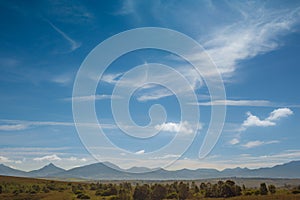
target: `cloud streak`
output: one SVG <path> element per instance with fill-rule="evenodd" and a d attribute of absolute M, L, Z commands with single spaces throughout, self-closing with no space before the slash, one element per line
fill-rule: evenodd
<path fill-rule="evenodd" d="M 1 119 L 0 122 L 5 124 L 0 125 L 0 131 L 19 131 L 28 129 L 33 127 L 48 126 L 75 126 L 75 124 L 75 123 L 71 122 L 67 122 L 47 121 L 33 121 L 13 120 L 5 120 Z M 76 125 L 79 126 L 97 127 L 100 126 L 104 129 L 116 129 L 117 127 L 116 125 L 112 124 L 104 124 L 84 123 L 77 123 Z"/>
<path fill-rule="evenodd" d="M 48 20 L 47 21 L 51 27 L 63 37 L 70 45 L 70 52 L 74 51 L 80 47 L 81 45 L 81 44 L 77 42 L 68 36 L 67 34 L 57 27 L 52 23 Z"/>
<path fill-rule="evenodd" d="M 264 145 L 279 143 L 280 142 L 276 140 L 268 141 L 264 142 L 266 141 L 261 141 L 258 140 L 254 141 L 250 141 L 245 144 L 242 145 L 242 147 L 249 148 L 253 148 L 258 147 Z"/>
<path fill-rule="evenodd" d="M 101 94 L 103 95 L 96 95 L 84 96 L 72 97 L 68 98 L 64 98 L 63 100 L 68 101 L 73 101 L 71 100 L 81 102 L 85 101 L 89 101 L 102 100 L 114 98 L 118 98 L 115 94 L 114 96 L 110 95 L 107 95 Z"/>
<path fill-rule="evenodd" d="M 215 100 L 217 101 L 199 102 L 197 103 L 198 105 L 203 106 L 223 105 L 230 106 L 245 106 L 262 107 L 272 107 L 275 105 L 271 102 L 266 100 Z"/>

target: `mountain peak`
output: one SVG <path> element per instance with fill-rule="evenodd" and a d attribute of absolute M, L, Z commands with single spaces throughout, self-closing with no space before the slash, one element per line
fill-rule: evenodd
<path fill-rule="evenodd" d="M 48 163 L 50 164 L 46 165 L 43 167 L 37 170 L 32 170 L 34 171 L 29 172 L 30 175 L 36 177 L 42 177 L 51 176 L 51 175 L 60 173 L 66 171 L 63 169 L 58 167 L 52 163 Z"/>
<path fill-rule="evenodd" d="M 49 163 L 49 164 L 44 167 L 58 167 L 52 163 Z"/>

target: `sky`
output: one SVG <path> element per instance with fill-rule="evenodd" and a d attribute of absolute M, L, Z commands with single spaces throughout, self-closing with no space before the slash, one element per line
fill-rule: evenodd
<path fill-rule="evenodd" d="M 300 49 L 300 1 L 215 1 L 211 0 L 195 1 L 135 1 L 131 0 L 117 1 L 31 1 L 0 1 L 1 38 L 0 59 L 0 163 L 17 169 L 30 170 L 39 168 L 51 162 L 58 166 L 68 169 L 101 161 L 109 161 L 123 168 L 129 168 L 133 166 L 162 167 L 171 170 L 185 168 L 214 168 L 219 169 L 239 167 L 257 168 L 276 165 L 300 159 L 300 95 L 298 87 L 300 83 L 299 53 Z M 130 52 L 119 57 L 107 67 L 97 86 L 96 93 L 92 95 L 72 97 L 76 76 L 83 62 L 97 45 L 109 38 L 124 31 L 144 27 L 157 27 L 170 29 L 185 34 L 200 44 L 217 68 L 222 78 L 226 93 L 226 100 L 213 100 L 204 77 L 200 77 L 190 64 L 174 53 L 155 49 L 142 49 Z M 186 86 L 179 83 L 175 74 L 155 71 L 155 78 L 177 89 L 175 94 L 163 85 L 150 83 L 135 89 L 127 106 L 122 104 L 121 108 L 128 108 L 135 125 L 145 126 L 151 122 L 149 114 L 159 104 L 165 108 L 165 122 L 155 121 L 162 113 L 155 115 L 152 126 L 144 131 L 136 138 L 124 133 L 117 124 L 110 104 L 123 98 L 112 94 L 117 85 L 126 96 L 127 89 L 144 80 L 143 73 L 149 74 L 154 67 L 151 63 L 159 63 L 169 66 L 185 77 L 197 98 L 193 105 L 199 110 L 200 118 L 193 122 L 182 120 L 179 95 L 189 98 Z M 94 102 L 99 123 L 107 139 L 111 141 L 114 148 L 103 145 L 95 138 L 93 142 L 100 144 L 94 146 L 87 146 L 73 119 L 72 101 L 77 102 Z M 199 158 L 199 150 L 205 140 L 212 115 L 212 106 L 222 106 L 226 105 L 226 116 L 222 132 L 209 154 L 203 158 Z M 160 149 L 174 139 L 179 134 L 177 143 L 172 144 L 169 152 L 154 156 L 147 154 Z M 148 67 L 125 81 L 126 73 L 140 65 Z M 128 131 L 138 128 L 123 120 L 123 125 Z M 87 122 L 78 126 L 94 129 L 95 124 Z M 194 61 L 200 57 L 199 53 L 187 56 Z M 120 43 L 109 51 L 121 49 L 124 44 Z M 191 144 L 185 151 L 181 148 L 186 142 Z M 151 131 L 158 131 L 157 135 L 153 136 Z M 174 161 L 171 165 L 165 165 Z"/>

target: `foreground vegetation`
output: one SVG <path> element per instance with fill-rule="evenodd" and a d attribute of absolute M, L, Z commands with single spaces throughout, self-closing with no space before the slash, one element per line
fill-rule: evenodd
<path fill-rule="evenodd" d="M 66 182 L 49 180 L 11 177 L 0 176 L 0 199 L 13 199 L 18 200 L 33 199 L 90 199 L 113 200 L 149 200 L 178 199 L 182 200 L 189 199 L 226 199 L 246 200 L 263 199 L 282 199 L 293 200 L 300 199 L 300 184 L 298 187 L 280 188 L 276 188 L 275 185 L 269 185 L 262 183 L 255 188 L 248 188 L 244 185 L 240 186 L 231 180 L 223 181 L 219 181 L 215 183 L 203 182 L 199 184 L 194 182 L 168 182 L 164 183 L 156 182 L 149 183 L 121 182 L 115 183 L 85 182 Z"/>

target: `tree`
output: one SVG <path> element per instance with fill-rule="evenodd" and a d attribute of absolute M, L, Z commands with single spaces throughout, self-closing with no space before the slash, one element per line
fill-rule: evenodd
<path fill-rule="evenodd" d="M 199 187 L 195 184 L 194 180 L 191 185 L 191 192 L 194 194 L 198 193 L 199 191 L 200 193 Z"/>
<path fill-rule="evenodd" d="M 265 183 L 261 183 L 260 186 L 260 194 L 263 195 L 267 195 L 268 194 L 268 190 L 266 184 Z"/>
<path fill-rule="evenodd" d="M 125 189 L 121 189 L 119 190 L 118 199 L 121 200 L 131 200 L 131 196 L 130 192 L 126 192 L 126 190 Z"/>
<path fill-rule="evenodd" d="M 205 183 L 203 181 L 200 185 L 200 189 L 203 190 L 205 190 L 207 187 Z"/>
<path fill-rule="evenodd" d="M 150 189 L 148 185 L 145 184 L 141 186 L 138 185 L 136 186 L 134 191 L 133 198 L 135 200 L 149 200 L 150 198 Z"/>
<path fill-rule="evenodd" d="M 178 195 L 180 200 L 184 200 L 187 199 L 187 198 L 189 194 L 189 186 L 186 184 L 182 182 L 180 182 L 178 188 Z"/>
<path fill-rule="evenodd" d="M 151 199 L 154 200 L 161 200 L 165 198 L 167 194 L 167 190 L 166 189 L 163 185 L 159 184 L 155 184 L 152 189 Z"/>
<path fill-rule="evenodd" d="M 1 184 L 0 187 L 0 194 L 1 194 L 3 190 Z"/>
<path fill-rule="evenodd" d="M 242 190 L 245 191 L 246 189 L 245 185 L 243 183 L 242 188 Z"/>
<path fill-rule="evenodd" d="M 273 185 L 269 185 L 268 188 L 270 193 L 272 194 L 276 193 L 276 187 Z"/>

